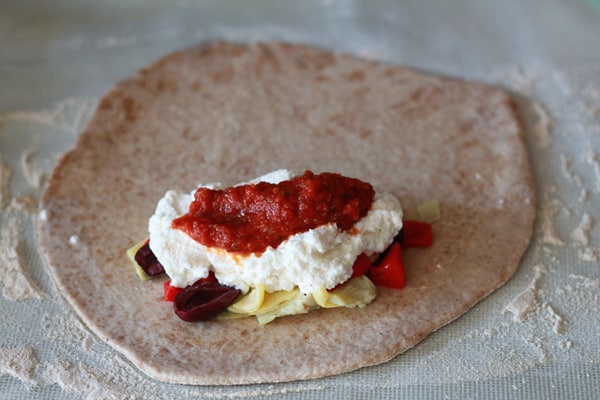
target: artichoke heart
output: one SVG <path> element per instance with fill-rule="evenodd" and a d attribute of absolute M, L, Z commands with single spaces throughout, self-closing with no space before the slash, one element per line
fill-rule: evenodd
<path fill-rule="evenodd" d="M 377 293 L 375 285 L 365 276 L 353 278 L 342 285 L 334 289 L 329 291 L 324 288 L 320 288 L 314 291 L 312 295 L 318 305 L 323 308 L 333 308 L 342 306 L 347 307 L 363 307 L 371 302 L 375 298 Z"/>
<path fill-rule="evenodd" d="M 288 291 L 267 292 L 262 285 L 253 288 L 246 294 L 242 296 L 225 311 L 219 315 L 219 319 L 233 319 L 251 315 L 255 316 L 260 324 L 264 325 L 281 316 L 305 313 L 319 306 L 323 308 L 346 307 L 363 307 L 372 301 L 376 296 L 376 286 L 365 276 L 354 278 L 331 291 L 321 287 L 310 294 L 302 294 L 298 288 Z"/>
<path fill-rule="evenodd" d="M 251 314 L 255 312 L 260 308 L 264 301 L 265 295 L 264 285 L 259 285 L 256 287 L 251 288 L 249 292 L 244 295 L 238 300 L 228 307 L 228 311 L 239 314 Z"/>
<path fill-rule="evenodd" d="M 329 299 L 331 295 L 331 292 L 329 291 L 324 287 L 321 287 L 312 292 L 312 296 L 317 304 L 321 307 L 324 308 L 331 308 L 338 307 L 340 306 L 330 302 Z"/>
<path fill-rule="evenodd" d="M 301 293 L 298 289 L 292 291 L 295 295 L 283 302 L 278 304 L 278 306 L 270 311 L 255 315 L 258 321 L 262 325 L 267 324 L 277 318 L 283 316 L 300 314 L 304 314 L 317 307 L 311 295 Z"/>
<path fill-rule="evenodd" d="M 233 313 L 247 315 L 258 315 L 270 312 L 279 308 L 282 304 L 292 299 L 297 296 L 299 292 L 298 287 L 290 291 L 280 291 L 269 293 L 264 290 L 264 286 L 260 285 L 253 288 L 246 294 L 230 306 L 229 306 L 227 310 Z"/>
<path fill-rule="evenodd" d="M 293 290 L 289 291 L 279 291 L 272 293 L 266 293 L 264 301 L 261 307 L 257 310 L 255 314 L 258 315 L 270 312 L 278 309 L 285 303 L 293 299 L 298 296 L 300 292 L 298 288 L 294 288 Z"/>
<path fill-rule="evenodd" d="M 418 213 L 420 218 L 423 222 L 432 223 L 441 219 L 441 214 L 440 210 L 439 205 L 436 200 L 430 200 L 418 206 Z"/>
<path fill-rule="evenodd" d="M 376 287 L 370 279 L 365 276 L 360 276 L 362 277 L 353 278 L 343 285 L 331 291 L 328 300 L 329 303 L 339 306 L 352 307 L 363 307 L 370 303 L 376 297 L 377 293 Z"/>

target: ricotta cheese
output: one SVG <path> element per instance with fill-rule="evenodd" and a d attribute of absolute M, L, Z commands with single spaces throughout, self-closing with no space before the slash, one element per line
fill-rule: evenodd
<path fill-rule="evenodd" d="M 246 256 L 216 248 L 207 247 L 195 241 L 182 231 L 171 227 L 172 220 L 187 213 L 195 191 L 186 193 L 170 189 L 158 203 L 156 210 L 149 221 L 150 247 L 171 279 L 171 286 L 186 287 L 213 272 L 220 283 L 240 289 L 245 293 L 251 288 L 261 285 L 269 292 L 299 288 L 302 293 L 309 294 L 320 288 L 330 289 L 347 280 L 351 276 L 353 263 L 362 252 L 368 255 L 382 252 L 390 245 L 402 226 L 402 209 L 397 199 L 389 193 L 376 193 L 369 213 L 356 223 L 351 233 L 339 229 L 334 223 L 323 225 L 315 229 L 293 235 L 275 248 L 270 247 L 259 255 L 251 254 Z M 268 182 L 275 183 L 292 178 L 294 174 L 286 170 L 278 170 L 244 183 Z M 221 188 L 220 183 L 200 186 L 215 189 Z"/>

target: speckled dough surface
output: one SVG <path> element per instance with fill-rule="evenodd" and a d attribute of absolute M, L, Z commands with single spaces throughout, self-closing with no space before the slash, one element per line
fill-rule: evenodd
<path fill-rule="evenodd" d="M 97 111 L 72 150 L 63 157 L 50 178 L 42 202 L 38 236 L 50 271 L 62 293 L 92 330 L 150 376 L 163 381 L 191 384 L 236 384 L 317 378 L 383 362 L 416 345 L 428 334 L 461 315 L 513 275 L 528 244 L 532 230 L 535 206 L 533 183 L 520 125 L 512 102 L 504 91 L 479 84 L 429 75 L 398 67 L 327 52 L 300 45 L 269 44 L 241 45 L 220 42 L 200 45 L 169 55 L 115 86 L 99 103 Z M 189 324 L 177 319 L 170 304 L 161 300 L 163 279 L 140 282 L 125 255 L 125 249 L 147 236 L 147 221 L 160 197 L 171 187 L 189 191 L 198 183 L 219 181 L 229 185 L 278 168 L 339 172 L 371 182 L 376 188 L 394 193 L 408 212 L 426 200 L 437 199 L 444 217 L 434 225 L 435 243 L 429 250 L 406 250 L 407 286 L 404 290 L 381 290 L 375 302 L 363 309 L 330 309 L 280 319 L 262 328 L 254 318 Z"/>

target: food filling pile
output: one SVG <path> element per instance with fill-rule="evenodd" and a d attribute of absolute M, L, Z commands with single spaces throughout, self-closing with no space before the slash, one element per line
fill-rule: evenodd
<path fill-rule="evenodd" d="M 149 222 L 149 238 L 130 248 L 127 253 L 136 266 L 138 276 L 144 280 L 165 274 L 170 278 L 164 284 L 164 299 L 173 302 L 175 314 L 185 321 L 194 322 L 215 318 L 226 319 L 255 316 L 260 324 L 266 324 L 281 316 L 305 313 L 317 308 L 350 307 L 364 307 L 376 297 L 378 286 L 402 289 L 405 283 L 402 247 L 428 247 L 432 242 L 431 222 L 440 216 L 436 203 L 426 206 L 427 221 L 405 220 L 398 200 L 391 193 L 377 193 L 369 183 L 328 172 L 318 174 L 308 171 L 298 176 L 287 170 L 277 170 L 248 182 L 224 189 L 218 184 L 202 185 L 189 194 L 171 190 L 163 196 Z"/>

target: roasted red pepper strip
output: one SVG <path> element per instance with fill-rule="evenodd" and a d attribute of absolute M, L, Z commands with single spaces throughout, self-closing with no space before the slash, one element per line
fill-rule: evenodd
<path fill-rule="evenodd" d="M 431 246 L 433 239 L 432 229 L 431 225 L 425 222 L 407 220 L 403 222 L 402 232 L 403 236 L 402 247 L 427 247 Z"/>
<path fill-rule="evenodd" d="M 402 249 L 399 243 L 394 242 L 390 247 L 383 259 L 376 265 L 371 268 L 369 272 L 369 277 L 376 286 L 382 286 L 391 288 L 402 289 L 405 285 L 405 275 L 402 257 Z"/>
<path fill-rule="evenodd" d="M 169 281 L 164 282 L 164 299 L 167 301 L 172 302 L 177 294 L 183 289 L 181 288 L 170 286 L 171 280 L 167 280 Z"/>
<path fill-rule="evenodd" d="M 353 272 L 351 278 L 361 277 L 373 266 L 367 255 L 362 252 L 357 258 L 353 266 Z"/>
<path fill-rule="evenodd" d="M 170 285 L 171 280 L 169 280 L 164 283 L 164 300 L 172 302 L 177 294 L 183 290 L 183 288 L 174 287 Z M 214 271 L 210 271 L 208 276 L 200 279 L 196 283 L 208 282 L 214 283 L 218 282 L 213 272 Z"/>

